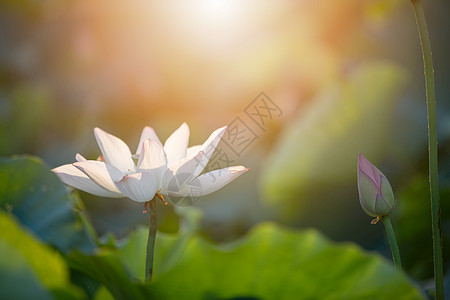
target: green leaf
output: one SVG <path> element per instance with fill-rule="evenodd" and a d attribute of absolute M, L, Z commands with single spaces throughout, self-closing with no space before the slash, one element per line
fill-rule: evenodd
<path fill-rule="evenodd" d="M 100 252 L 92 256 L 84 254 L 80 252 L 73 252 L 67 257 L 69 265 L 71 268 L 89 276 L 91 278 L 104 285 L 114 297 L 116 299 L 145 299 L 142 290 L 138 284 L 130 279 L 128 274 L 115 254 L 114 250 L 102 249 Z"/>
<path fill-rule="evenodd" d="M 113 296 L 110 293 L 104 286 L 101 286 L 98 291 L 94 299 L 95 300 L 114 300 Z"/>
<path fill-rule="evenodd" d="M 210 299 L 240 297 L 252 297 L 264 299 L 423 299 L 421 293 L 401 274 L 396 271 L 392 264 L 379 256 L 366 254 L 355 244 L 334 244 L 314 230 L 302 231 L 294 231 L 282 228 L 272 224 L 264 224 L 257 227 L 242 240 L 228 245 L 216 246 L 202 238 L 193 237 L 174 268 L 162 274 L 156 274 L 154 283 L 148 288 L 162 298 L 175 299 Z"/>
<path fill-rule="evenodd" d="M 13 247 L 0 239 L 0 291 L 1 289 L 0 299 L 40 299 L 44 300 L 48 299 L 52 299 L 51 293 L 47 290 L 39 280 L 33 271 L 32 267 L 29 265 L 24 256 Z"/>
<path fill-rule="evenodd" d="M 336 186 L 344 186 L 356 180 L 357 157 L 359 152 L 375 161 L 380 157 L 380 151 L 395 153 L 395 145 L 392 145 L 391 125 L 396 97 L 401 90 L 406 75 L 402 69 L 396 65 L 385 62 L 371 62 L 358 67 L 344 80 L 331 87 L 314 101 L 307 111 L 303 112 L 293 124 L 284 133 L 264 169 L 262 177 L 263 199 L 266 203 L 276 204 L 279 209 L 284 208 L 287 214 L 295 214 L 298 218 L 298 211 L 308 205 L 313 205 L 313 201 L 305 202 L 302 198 L 310 200 L 315 191 L 334 190 Z"/>
<path fill-rule="evenodd" d="M 27 234 L 3 212 L 0 212 L 0 228 L 5 229 L 0 232 L 0 239 L 16 249 L 16 251 L 20 252 L 29 263 L 46 286 L 56 286 L 61 284 L 67 280 L 68 276 L 67 271 L 61 258 L 56 252 L 56 251 L 47 246 L 37 242 L 31 234 Z M 54 276 L 45 276 L 51 274 Z"/>
<path fill-rule="evenodd" d="M 397 203 L 396 207 L 393 211 L 392 219 L 395 226 L 395 231 L 401 253 L 403 267 L 407 270 L 410 275 L 419 280 L 427 280 L 433 277 L 432 237 L 431 218 L 431 211 L 429 199 L 430 195 L 428 177 L 426 173 L 418 173 L 412 177 L 410 181 L 403 187 L 399 190 Z M 441 211 L 446 212 L 450 211 L 450 201 L 445 200 L 450 198 L 450 187 L 445 179 L 445 175 L 440 177 L 440 197 L 443 201 L 441 201 Z M 442 213 L 441 218 L 443 233 L 442 239 L 443 249 L 449 249 L 450 245 L 450 238 L 448 229 L 450 228 L 450 217 L 448 213 Z M 442 167 L 441 170 L 446 170 Z M 447 263 L 449 258 L 447 256 Z"/>
<path fill-rule="evenodd" d="M 132 299 L 139 300 L 152 299 L 156 293 L 148 288 L 148 285 L 145 285 L 132 278 L 122 263 L 117 254 L 116 249 L 108 249 L 104 248 L 94 255 L 87 255 L 76 251 L 71 253 L 67 258 L 70 267 L 88 276 L 104 286 L 108 291 L 103 291 L 103 287 L 99 288 L 97 296 L 101 299 L 112 297 L 117 300 L 122 300 Z M 145 259 L 140 262 L 145 265 Z M 146 251 L 145 248 L 141 250 Z"/>
<path fill-rule="evenodd" d="M 146 246 L 148 231 L 148 227 L 141 226 L 124 239 L 118 241 L 111 235 L 107 235 L 106 239 L 102 239 L 103 245 L 96 255 L 91 256 L 75 252 L 70 254 L 68 258 L 71 268 L 86 275 L 104 285 L 115 299 L 147 299 L 155 294 L 152 290 L 148 289 L 148 285 L 143 285 L 145 270 L 145 262 Z M 192 236 L 197 232 L 201 216 L 201 211 L 193 207 L 176 209 L 177 213 L 182 216 L 179 233 L 177 234 L 166 234 L 158 232 L 157 236 L 155 254 L 155 270 L 156 276 L 173 268 L 176 266 Z M 107 293 L 99 291 L 98 297 L 108 297 Z"/>
<path fill-rule="evenodd" d="M 0 208 L 14 214 L 20 222 L 31 230 L 43 240 L 64 252 L 77 249 L 87 252 L 92 252 L 95 245 L 81 221 L 77 219 L 73 210 L 76 199 L 54 173 L 49 170 L 39 159 L 31 157 L 15 157 L 11 158 L 0 158 Z"/>
<path fill-rule="evenodd" d="M 61 256 L 53 249 L 37 240 L 33 235 L 20 227 L 14 219 L 5 213 L 0 211 L 0 248 L 0 281 L 1 299 L 53 299 L 54 295 L 58 299 L 81 299 L 83 294 L 69 283 L 69 276 L 67 267 Z"/>
<path fill-rule="evenodd" d="M 36 146 L 43 142 L 38 138 L 42 135 L 41 131 L 52 122 L 52 118 L 47 117 L 52 114 L 51 100 L 51 96 L 48 89 L 41 85 L 33 85 L 26 84 L 13 86 L 7 89 L 2 89 L 2 110 L 4 109 L 0 123 L 0 139 L 3 143 L 0 143 L 0 153 L 5 154 L 11 154 L 26 150 L 36 149 Z M 2 5 L 4 1 L 0 5 L 0 10 L 4 12 Z M 11 1 L 15 3 L 20 1 Z M 21 14 L 25 11 L 21 10 Z"/>
<path fill-rule="evenodd" d="M 117 256 L 121 262 L 129 272 L 131 278 L 138 282 L 144 282 L 145 276 L 145 270 L 146 252 L 148 233 L 148 227 L 140 226 L 128 236 L 126 240 L 119 241 L 118 250 Z"/>
<path fill-rule="evenodd" d="M 198 208 L 192 207 L 176 207 L 175 211 L 181 218 L 180 231 L 176 234 L 166 234 L 158 231 L 157 235 L 154 264 L 154 269 L 156 274 L 162 273 L 168 271 L 176 265 L 191 237 L 197 232 L 200 222 L 202 214 Z M 148 236 L 148 227 L 140 226 L 125 239 L 118 242 L 118 257 L 129 273 L 132 278 L 143 283 L 145 276 L 146 245 Z"/>

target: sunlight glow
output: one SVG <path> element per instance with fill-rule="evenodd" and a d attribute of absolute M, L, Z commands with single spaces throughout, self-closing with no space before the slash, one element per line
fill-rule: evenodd
<path fill-rule="evenodd" d="M 172 13 L 177 16 L 171 20 L 176 20 L 176 23 L 171 24 L 172 30 L 176 30 L 177 40 L 182 36 L 186 47 L 197 47 L 197 50 L 215 51 L 220 48 L 233 46 L 241 41 L 250 21 L 254 14 L 249 8 L 247 1 L 229 0 L 197 0 L 187 2 L 183 4 L 179 3 L 172 8 Z"/>
<path fill-rule="evenodd" d="M 232 0 L 199 0 L 193 3 L 193 7 L 198 13 L 199 17 L 203 17 L 206 20 L 213 20 L 217 21 L 228 20 L 233 17 L 239 4 Z"/>

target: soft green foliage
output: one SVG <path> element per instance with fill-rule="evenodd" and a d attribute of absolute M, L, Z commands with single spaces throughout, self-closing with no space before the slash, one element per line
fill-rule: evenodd
<path fill-rule="evenodd" d="M 1 290 L 0 299 L 32 299 L 32 298 L 45 300 L 48 299 L 52 299 L 51 294 L 43 285 L 35 275 L 32 268 L 23 256 L 13 247 L 1 240 L 0 241 L 0 251 L 1 255 L 0 260 L 0 288 Z"/>
<path fill-rule="evenodd" d="M 28 157 L 16 157 L 12 159 L 0 158 L 0 197 L 0 209 L 5 210 L 15 215 L 20 221 L 24 225 L 37 234 L 41 239 L 65 252 L 74 248 L 86 251 L 92 251 L 94 244 L 80 220 L 77 219 L 73 210 L 76 199 L 67 188 L 39 159 Z"/>
<path fill-rule="evenodd" d="M 242 240 L 228 245 L 216 246 L 199 237 L 192 238 L 178 264 L 167 273 L 157 276 L 153 288 L 162 296 L 172 299 L 204 299 L 208 296 L 222 298 L 249 296 L 266 299 L 422 299 L 421 294 L 409 284 L 405 278 L 394 270 L 391 264 L 378 256 L 365 254 L 356 246 L 352 244 L 337 245 L 329 241 L 316 231 L 312 230 L 299 232 L 285 229 L 273 224 L 263 224 L 257 227 Z"/>
<path fill-rule="evenodd" d="M 110 293 L 103 285 L 100 289 L 99 287 L 97 294 L 96 294 L 94 299 L 97 300 L 114 300 L 113 296 Z"/>
<path fill-rule="evenodd" d="M 182 220 L 178 234 L 174 235 L 159 232 L 157 236 L 156 245 L 154 267 L 156 274 L 160 274 L 169 270 L 175 266 L 182 255 L 185 248 L 198 229 L 199 224 L 202 216 L 201 211 L 193 207 L 187 208 L 176 207 L 176 211 L 181 216 Z M 148 227 L 139 227 L 125 239 L 118 243 L 118 256 L 122 263 L 130 273 L 131 277 L 137 279 L 142 282 L 144 282 L 145 264 L 141 263 L 145 261 L 145 250 L 147 239 Z"/>
<path fill-rule="evenodd" d="M 134 232 L 130 234 L 128 238 L 119 249 L 118 257 L 123 264 L 130 272 L 130 277 L 137 281 L 144 282 L 145 266 L 145 257 L 147 242 L 148 228 L 142 226 L 137 228 Z"/>
<path fill-rule="evenodd" d="M 116 299 L 145 299 L 145 294 L 138 282 L 129 278 L 128 274 L 115 254 L 115 251 L 111 249 L 103 249 L 101 252 L 93 256 L 80 253 L 72 253 L 68 258 L 68 262 L 70 267 L 80 272 L 85 274 L 96 281 L 104 285 L 114 297 Z"/>
<path fill-rule="evenodd" d="M 404 267 L 413 278 L 424 280 L 429 277 L 433 276 L 432 243 L 431 232 L 430 202 L 426 201 L 429 197 L 429 191 L 428 180 L 425 173 L 414 176 L 399 193 L 396 209 L 393 212 L 392 220 L 396 226 L 396 234 L 401 252 Z M 450 186 L 447 181 L 443 180 L 443 184 L 440 187 L 440 193 L 442 208 L 442 212 L 450 211 L 450 201 L 444 201 L 450 198 Z M 443 249 L 449 249 L 450 245 L 450 239 L 448 234 L 450 226 L 450 216 L 446 213 L 441 214 L 442 227 L 444 231 L 443 240 Z M 445 179 L 445 174 L 440 178 Z"/>
<path fill-rule="evenodd" d="M 147 228 L 141 227 L 121 242 L 111 238 L 97 247 L 95 253 L 78 251 L 86 241 L 79 238 L 84 227 L 75 222 L 72 201 L 65 190 L 59 189 L 60 185 L 55 183 L 53 175 L 37 160 L 28 158 L 2 159 L 2 180 L 8 179 L 9 185 L 1 185 L 4 196 L 2 206 L 13 214 L 0 213 L 0 224 L 3 229 L 0 236 L 0 281 L 3 296 L 16 299 L 38 298 L 43 299 L 80 299 L 85 296 L 68 281 L 68 267 L 72 273 L 89 277 L 94 286 L 94 291 L 77 281 L 91 299 L 196 299 L 250 296 L 265 299 L 362 299 L 422 299 L 421 294 L 405 277 L 394 269 L 391 263 L 377 255 L 367 254 L 354 244 L 337 244 L 330 241 L 315 230 L 297 231 L 286 229 L 274 224 L 261 224 L 239 241 L 218 246 L 200 237 L 197 231 L 201 214 L 196 208 L 176 209 L 177 213 L 182 217 L 181 227 L 177 236 L 158 233 L 155 252 L 155 281 L 151 284 L 142 285 Z M 64 203 L 71 209 L 60 209 L 72 216 L 69 228 L 79 229 L 53 232 L 74 250 L 61 255 L 35 238 L 26 228 L 36 226 L 33 231 L 49 243 L 54 242 L 46 236 L 47 228 L 62 226 L 59 218 L 50 218 L 44 227 L 32 221 L 37 217 L 32 214 L 20 214 L 30 202 L 34 205 L 34 210 L 40 213 L 41 207 L 47 207 L 49 216 Z M 23 182 L 41 192 L 43 187 L 48 187 L 47 197 L 40 197 L 42 192 L 31 193 L 27 190 L 23 191 Z M 29 172 L 22 183 L 16 173 Z M 49 206 L 48 199 L 55 201 L 55 209 Z M 87 219 L 83 219 L 83 223 L 90 226 Z M 15 222 L 16 216 L 21 222 Z M 21 288 L 27 285 L 27 290 Z M 9 180 L 15 178 L 16 182 Z"/>
<path fill-rule="evenodd" d="M 306 113 L 299 115 L 297 119 L 284 133 L 279 143 L 265 167 L 262 178 L 263 196 L 267 203 L 280 204 L 278 208 L 284 208 L 288 212 L 298 212 L 290 208 L 303 205 L 302 195 L 306 195 L 310 188 L 318 187 L 322 189 L 354 182 L 356 171 L 356 158 L 360 152 L 376 161 L 381 149 L 387 152 L 394 147 L 390 142 L 390 130 L 392 114 L 397 94 L 401 91 L 406 75 L 401 67 L 384 61 L 364 64 L 353 70 L 345 80 L 330 88 L 316 99 Z"/>
<path fill-rule="evenodd" d="M 7 214 L 0 212 L 0 228 L 5 229 L 0 232 L 0 236 L 3 242 L 8 244 L 16 249 L 17 252 L 22 254 L 29 263 L 46 286 L 50 287 L 59 285 L 68 279 L 67 271 L 64 267 L 64 264 L 62 259 L 56 251 L 45 245 L 37 242 L 35 237 L 30 234 L 28 234 L 14 222 L 12 218 L 8 218 Z M 53 276 L 44 276 L 49 274 L 53 274 Z"/>
<path fill-rule="evenodd" d="M 2 105 L 2 110 L 0 113 L 0 140 L 5 142 L 0 143 L 0 153 L 15 153 L 33 148 L 36 144 L 38 145 L 42 142 L 37 139 L 43 129 L 53 120 L 47 116 L 51 114 L 50 99 L 48 92 L 40 88 L 29 86 L 19 86 L 13 89 L 9 89 L 5 96 L 11 101 L 5 101 Z"/>
<path fill-rule="evenodd" d="M 59 299 L 80 299 L 82 294 L 79 290 L 70 285 L 68 270 L 65 262 L 61 256 L 53 249 L 37 240 L 33 235 L 22 228 L 13 218 L 5 213 L 0 211 L 0 248 L 0 299 L 52 299 L 52 295 Z"/>

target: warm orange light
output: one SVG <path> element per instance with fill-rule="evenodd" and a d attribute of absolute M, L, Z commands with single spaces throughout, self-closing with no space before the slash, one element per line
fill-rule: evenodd
<path fill-rule="evenodd" d="M 223 47 L 229 48 L 238 46 L 243 40 L 244 36 L 248 29 L 255 14 L 248 5 L 249 1 L 227 0 L 194 0 L 192 1 L 178 1 L 162 4 L 162 9 L 160 17 L 172 39 L 180 45 L 194 52 L 199 52 L 203 55 L 208 55 L 212 52 L 220 52 Z"/>

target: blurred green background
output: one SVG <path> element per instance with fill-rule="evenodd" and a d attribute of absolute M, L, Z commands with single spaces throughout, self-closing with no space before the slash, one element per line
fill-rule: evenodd
<path fill-rule="evenodd" d="M 93 160 L 100 154 L 92 130 L 97 126 L 123 139 L 134 151 L 143 126 L 153 126 L 162 141 L 183 122 L 187 122 L 191 130 L 190 146 L 202 143 L 212 131 L 240 117 L 258 137 L 240 156 L 222 144 L 233 165 L 245 165 L 251 171 L 220 191 L 201 199 L 197 206 L 204 211 L 202 233 L 214 241 L 232 241 L 261 221 L 270 220 L 296 228 L 316 228 L 332 239 L 339 241 L 355 241 L 367 249 L 390 256 L 381 225 L 373 226 L 359 205 L 356 182 L 357 154 L 361 152 L 389 178 L 398 201 L 393 219 L 406 269 L 417 279 L 424 280 L 432 276 L 431 230 L 427 180 L 426 110 L 422 60 L 412 8 L 407 0 L 246 1 L 200 0 L 186 2 L 166 1 L 162 4 L 155 1 L 57 1 L 5 0 L 0 2 L 0 155 L 29 154 L 41 157 L 50 168 L 73 162 L 77 152 Z M 450 2 L 442 1 L 424 2 L 429 25 L 435 65 L 438 122 L 442 221 L 445 249 L 449 249 L 450 142 L 449 65 L 450 42 L 448 38 Z M 99 233 L 114 232 L 119 238 L 147 221 L 140 204 L 124 199 L 105 199 L 80 192 L 90 219 Z M 266 119 L 261 129 L 244 111 L 262 91 L 283 111 L 281 115 Z M 177 232 L 178 219 L 171 206 L 159 207 L 159 231 Z M 449 259 L 444 250 L 445 268 Z"/>

